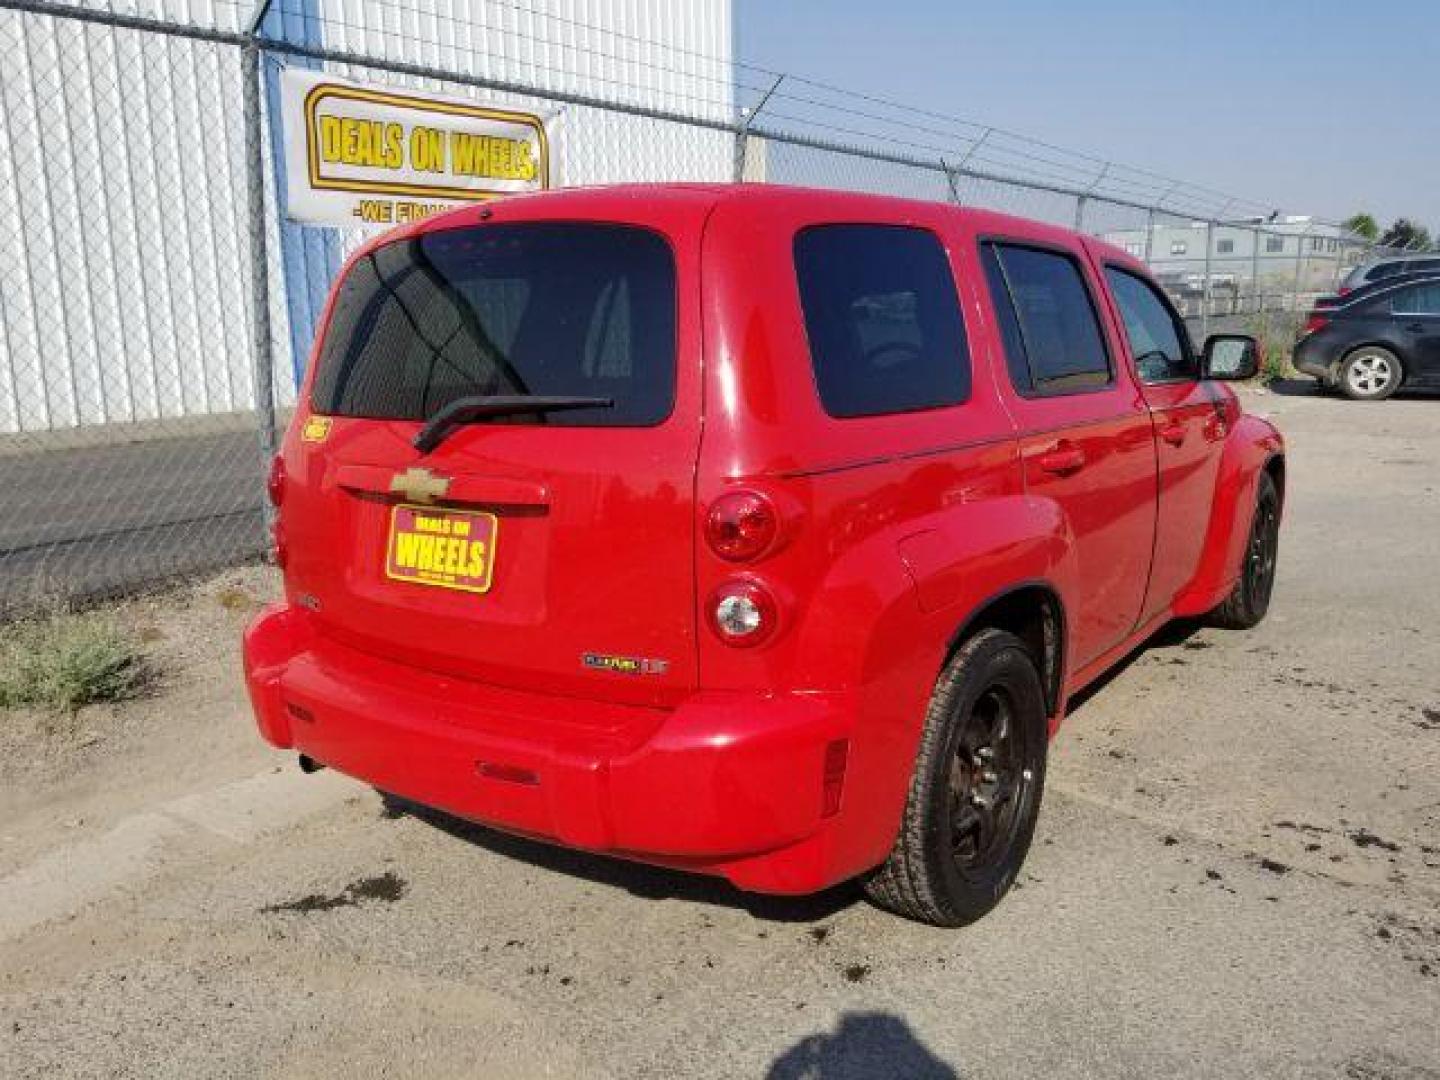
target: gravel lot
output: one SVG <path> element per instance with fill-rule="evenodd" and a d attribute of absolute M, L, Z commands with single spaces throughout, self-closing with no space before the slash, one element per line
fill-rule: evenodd
<path fill-rule="evenodd" d="M 545 848 L 396 805 L 333 773 L 307 778 L 257 742 L 236 671 L 236 637 L 254 603 L 278 588 L 268 570 L 247 570 L 127 607 L 170 675 L 156 698 L 120 709 L 89 710 L 63 725 L 19 714 L 0 721 L 0 1075 L 193 1077 L 198 1075 L 580 1077 L 1337 1077 L 1358 1080 L 1440 1079 L 1440 401 L 1409 398 L 1368 406 L 1317 397 L 1296 392 L 1246 394 L 1247 408 L 1274 415 L 1291 441 L 1290 497 L 1272 617 L 1249 634 L 1179 628 L 1154 642 L 1079 705 L 1057 740 L 1036 846 L 1016 892 L 982 924 L 954 933 L 906 923 L 870 908 L 849 888 L 799 902 L 747 897 L 717 883 Z"/>

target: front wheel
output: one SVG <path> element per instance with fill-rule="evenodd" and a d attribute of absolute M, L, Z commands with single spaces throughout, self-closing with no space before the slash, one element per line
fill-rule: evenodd
<path fill-rule="evenodd" d="M 1044 692 L 1034 658 L 1017 636 L 995 629 L 984 629 L 964 643 L 944 669 L 928 707 L 900 833 L 888 859 L 865 883 L 866 893 L 877 905 L 921 922 L 957 927 L 972 922 L 994 908 L 1013 883 L 1031 843 L 1043 789 L 1048 731 Z"/>
<path fill-rule="evenodd" d="M 1240 577 L 1228 597 L 1211 614 L 1211 621 L 1218 626 L 1233 629 L 1249 629 L 1262 621 L 1268 611 L 1278 560 L 1278 539 L 1280 519 L 1280 500 L 1276 486 L 1269 473 L 1261 471 L 1257 483 L 1257 498 Z"/>

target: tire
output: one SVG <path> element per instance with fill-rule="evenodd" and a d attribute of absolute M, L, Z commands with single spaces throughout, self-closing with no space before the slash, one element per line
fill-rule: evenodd
<path fill-rule="evenodd" d="M 899 835 L 887 860 L 865 882 L 866 895 L 880 907 L 921 922 L 950 928 L 971 923 L 994 908 L 1013 884 L 1031 843 L 1043 789 L 1048 735 L 1047 712 L 1040 675 L 1031 653 L 1015 635 L 995 629 L 984 629 L 964 643 L 943 670 L 929 704 Z"/>
<path fill-rule="evenodd" d="M 1280 517 L 1280 501 L 1277 489 L 1269 473 L 1261 471 L 1258 479 L 1256 503 L 1245 551 L 1241 575 L 1228 597 L 1210 613 L 1210 621 L 1220 627 L 1230 629 L 1250 629 L 1262 621 L 1268 611 L 1278 559 L 1278 536 Z"/>
<path fill-rule="evenodd" d="M 1400 385 L 1403 377 L 1403 367 L 1398 357 L 1391 350 L 1377 346 L 1362 346 L 1346 356 L 1340 367 L 1339 388 L 1344 395 L 1353 400 L 1379 401 L 1390 397 Z"/>

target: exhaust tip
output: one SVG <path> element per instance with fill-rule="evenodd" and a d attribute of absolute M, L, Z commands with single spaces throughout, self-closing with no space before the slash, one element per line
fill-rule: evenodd
<path fill-rule="evenodd" d="M 302 772 L 306 774 L 311 774 L 323 770 L 326 766 L 307 755 L 301 754 L 298 758 L 298 763 Z"/>

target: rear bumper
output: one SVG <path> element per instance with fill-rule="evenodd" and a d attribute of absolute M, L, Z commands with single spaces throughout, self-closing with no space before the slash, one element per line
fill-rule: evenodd
<path fill-rule="evenodd" d="M 441 676 L 361 653 L 316 634 L 306 612 L 281 605 L 264 612 L 247 631 L 243 650 L 246 681 L 261 733 L 274 746 L 297 751 L 378 788 L 477 822 L 571 846 L 725 876 L 743 888 L 778 893 L 809 893 L 870 868 L 885 851 L 858 851 L 845 841 L 845 820 L 863 807 L 824 816 L 824 776 L 827 747 L 852 735 L 854 710 L 848 695 L 698 693 L 673 709 L 645 708 L 517 691 Z"/>
<path fill-rule="evenodd" d="M 1296 370 L 1323 381 L 1332 381 L 1335 375 L 1333 362 L 1326 351 L 1313 342 L 1313 338 L 1307 337 L 1298 342 L 1293 353 L 1292 362 Z"/>

